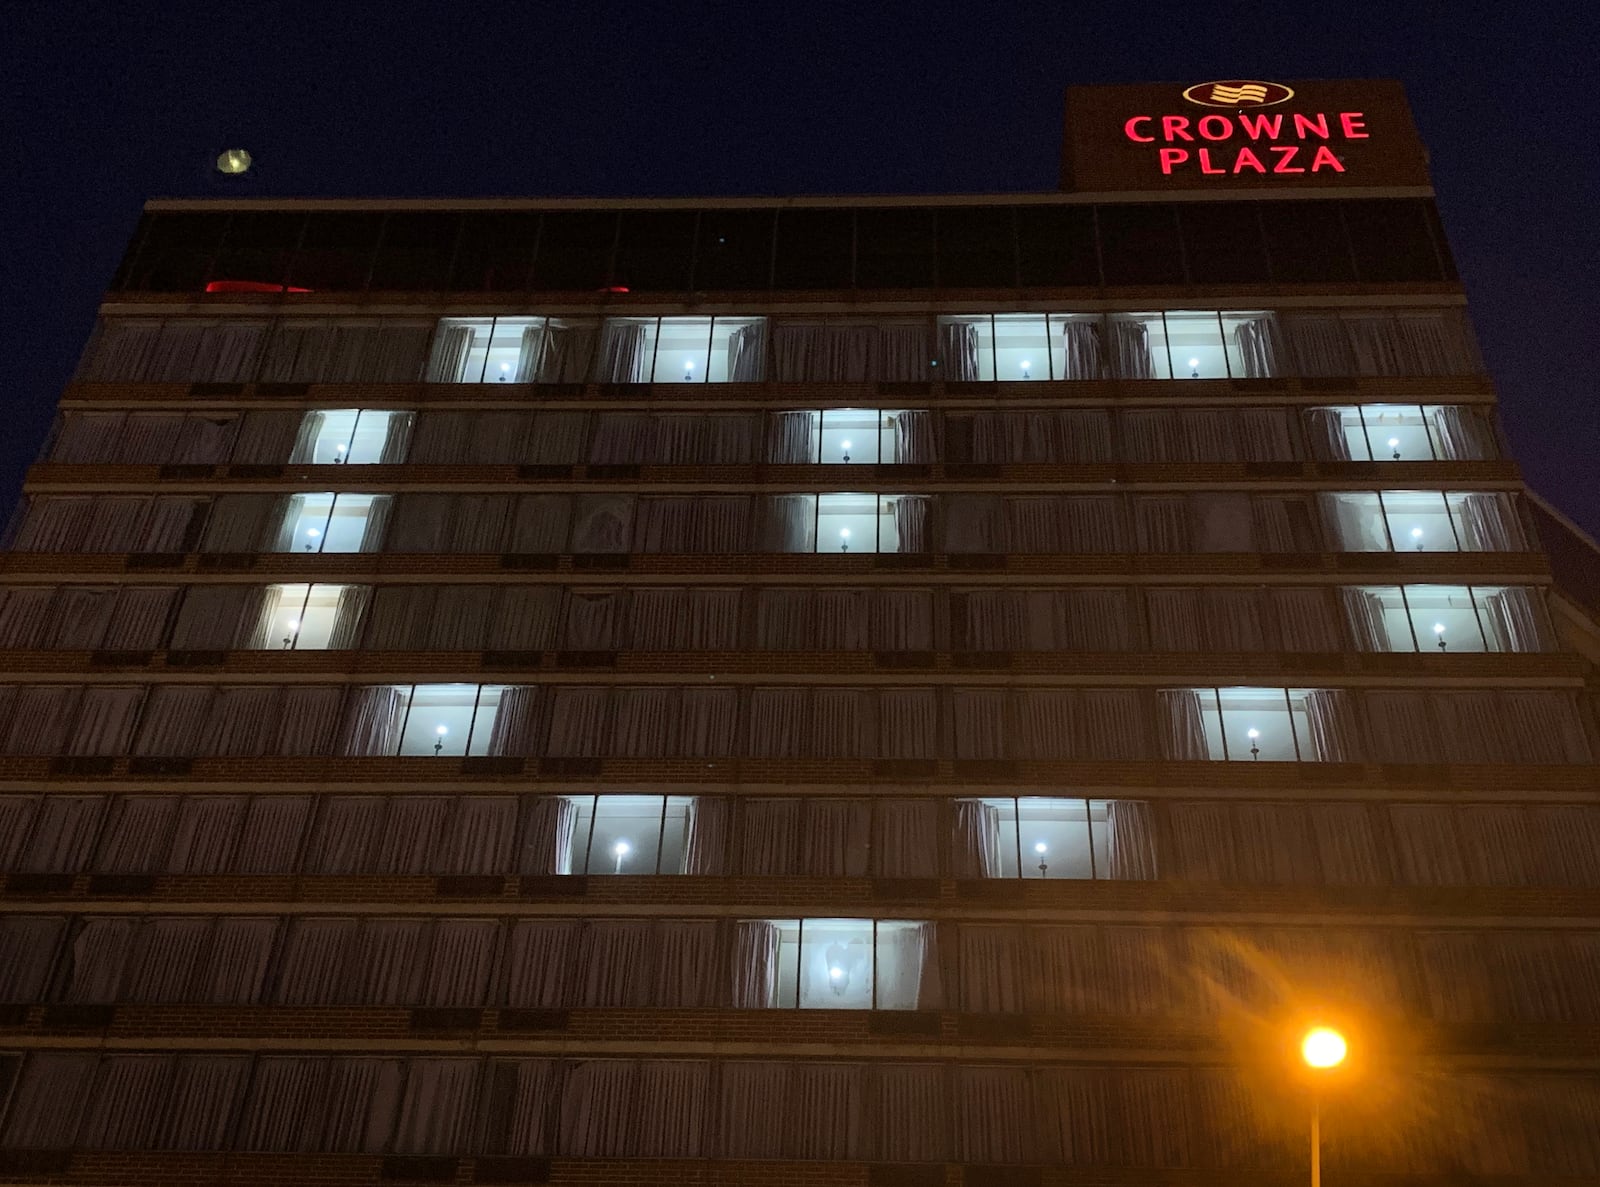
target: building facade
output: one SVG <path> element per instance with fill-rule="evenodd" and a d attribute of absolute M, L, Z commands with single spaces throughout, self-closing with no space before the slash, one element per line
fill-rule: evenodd
<path fill-rule="evenodd" d="M 1496 1175 L 1509 1183 L 1600 1177 L 1600 733 L 1593 662 L 1561 641 L 1549 612 L 1550 569 L 1495 409 L 1403 100 L 1391 83 L 1232 83 L 1075 93 L 1062 193 L 975 198 L 588 201 L 162 201 L 149 203 L 0 555 L 0 868 L 0 1181 L 14 1182 L 1286 1183 L 1306 1172 L 1314 1095 L 1330 1182 Z M 1316 1021 L 1348 1034 L 1349 1062 L 1314 1083 L 1294 1057 L 1299 1033 Z"/>

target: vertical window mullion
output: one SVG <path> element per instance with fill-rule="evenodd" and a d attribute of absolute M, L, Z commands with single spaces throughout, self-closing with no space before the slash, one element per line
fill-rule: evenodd
<path fill-rule="evenodd" d="M 316 587 L 308 583 L 296 620 L 297 627 L 290 632 L 288 650 L 298 650 L 300 637 L 304 630 L 306 613 L 312 592 Z"/>
<path fill-rule="evenodd" d="M 411 684 L 409 688 L 405 712 L 402 717 L 402 722 L 397 743 L 397 749 L 392 757 L 398 757 L 403 746 L 406 731 L 415 701 L 417 685 Z"/>
<path fill-rule="evenodd" d="M 1295 718 L 1293 704 L 1288 687 L 1283 690 L 1286 711 L 1290 726 L 1291 738 L 1295 751 L 1295 759 L 1296 763 L 1304 761 L 1303 753 L 1298 738 L 1298 731 L 1295 724 Z"/>
<path fill-rule="evenodd" d="M 664 845 L 665 821 L 668 800 L 666 795 L 662 795 L 660 818 L 658 824 L 658 834 L 656 850 L 654 874 L 661 875 L 661 856 Z"/>
<path fill-rule="evenodd" d="M 1434 438 L 1434 434 L 1430 427 L 1426 406 L 1419 404 L 1417 407 L 1424 436 L 1427 441 L 1430 452 L 1430 460 L 1441 460 Z"/>
<path fill-rule="evenodd" d="M 1464 550 L 1456 520 L 1456 516 L 1448 501 L 1449 492 L 1440 492 L 1442 502 L 1450 528 L 1455 546 L 1455 551 L 1460 552 Z"/>
<path fill-rule="evenodd" d="M 466 740 L 464 744 L 463 757 L 471 754 L 472 743 L 475 735 L 477 718 L 481 710 L 485 685 L 479 683 L 476 687 L 472 712 L 470 717 Z"/>
<path fill-rule="evenodd" d="M 1380 513 L 1380 520 L 1383 525 L 1390 553 L 1398 552 L 1389 519 L 1389 514 L 1382 491 L 1375 491 L 1375 495 L 1378 501 Z"/>
<path fill-rule="evenodd" d="M 663 325 L 664 319 L 658 315 L 654 320 L 654 333 L 649 371 L 645 381 L 655 383 L 663 333 Z"/>
<path fill-rule="evenodd" d="M 1486 653 L 1491 650 L 1488 645 L 1488 637 L 1474 587 L 1468 585 L 1467 589 L 1469 600 L 1479 632 L 1481 643 Z"/>
<path fill-rule="evenodd" d="M 879 980 L 878 957 L 879 921 L 873 918 L 870 930 L 871 943 L 870 964 L 870 984 L 869 1009 L 876 1011 L 879 1007 L 878 984 Z"/>
<path fill-rule="evenodd" d="M 1025 867 L 1022 857 L 1020 801 L 1021 797 L 1013 796 L 1013 845 L 1016 857 L 1019 881 L 1025 877 Z"/>
<path fill-rule="evenodd" d="M 1215 314 L 1224 364 L 1224 374 L 1230 379 L 1235 378 L 1232 373 L 1225 328 L 1223 323 L 1221 310 L 1217 310 Z"/>
<path fill-rule="evenodd" d="M 805 919 L 800 917 L 797 921 L 797 952 L 795 982 L 795 1004 L 794 1008 L 799 1009 L 801 1005 L 805 952 Z"/>
<path fill-rule="evenodd" d="M 328 510 L 320 528 L 315 548 L 310 550 L 319 555 L 324 549 L 332 519 L 337 507 L 338 501 L 341 496 L 336 493 L 330 503 Z"/>
<path fill-rule="evenodd" d="M 1369 461 L 1375 460 L 1372 448 L 1371 435 L 1371 430 L 1365 419 L 1363 404 L 1356 404 L 1355 408 L 1358 416 L 1358 422 L 1361 426 L 1362 437 L 1367 449 Z"/>
<path fill-rule="evenodd" d="M 598 805 L 599 795 L 591 795 L 591 817 L 589 830 L 586 838 L 583 868 L 582 872 L 586 875 L 590 873 L 594 835 L 597 829 L 598 817 Z"/>
<path fill-rule="evenodd" d="M 1090 880 L 1098 880 L 1099 876 L 1096 868 L 1094 839 L 1095 835 L 1093 825 L 1091 803 L 1086 797 L 1082 802 L 1084 806 L 1086 831 L 1088 836 L 1088 847 L 1090 871 Z"/>
<path fill-rule="evenodd" d="M 1415 625 L 1407 594 L 1405 585 L 1399 585 L 1399 589 L 1402 603 L 1402 610 L 1406 620 L 1413 644 L 1413 651 L 1421 653 L 1420 642 L 1416 633 Z"/>
<path fill-rule="evenodd" d="M 1228 736 L 1227 721 L 1224 715 L 1220 700 L 1220 688 L 1212 688 L 1213 698 L 1217 714 L 1218 727 L 1223 749 L 1223 761 L 1231 761 L 1230 748 L 1228 742 Z"/>

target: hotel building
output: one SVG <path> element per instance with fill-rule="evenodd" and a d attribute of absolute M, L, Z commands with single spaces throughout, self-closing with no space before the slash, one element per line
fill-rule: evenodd
<path fill-rule="evenodd" d="M 1505 445 L 1404 98 L 1392 82 L 1103 87 L 1070 92 L 1061 191 L 997 196 L 647 200 L 165 200 L 148 203 L 0 553 L 0 1182 L 94 1184 L 377 1182 L 948 1185 L 1283 1184 L 1307 1173 L 1313 1096 L 1330 1183 L 1591 1180 L 1600 1174 L 1600 727 L 1595 660 L 1561 641 L 1533 510 Z M 1295 1051 L 1314 1021 L 1343 1030 L 1351 1058 L 1313 1082 Z"/>

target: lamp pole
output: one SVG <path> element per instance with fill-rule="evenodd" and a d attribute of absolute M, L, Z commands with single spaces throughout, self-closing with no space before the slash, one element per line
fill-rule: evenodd
<path fill-rule="evenodd" d="M 1339 1032 L 1331 1028 L 1318 1026 L 1308 1030 L 1302 1039 L 1301 1054 L 1306 1065 L 1315 1071 L 1330 1070 L 1340 1065 L 1344 1060 L 1348 1050 L 1346 1040 Z M 1320 1085 L 1313 1085 L 1311 1120 L 1311 1187 L 1321 1187 L 1320 1162 Z"/>
<path fill-rule="evenodd" d="M 1320 1162 L 1320 1099 L 1314 1091 L 1312 1102 L 1311 1127 L 1311 1187 L 1321 1187 Z"/>

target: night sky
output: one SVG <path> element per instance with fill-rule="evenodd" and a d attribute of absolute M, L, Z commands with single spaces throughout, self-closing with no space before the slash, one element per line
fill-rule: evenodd
<path fill-rule="evenodd" d="M 1056 188 L 1063 88 L 1070 83 L 1391 76 L 1404 81 L 1433 162 L 1439 200 L 1516 451 L 1531 485 L 1590 531 L 1600 535 L 1600 408 L 1599 139 L 1595 127 L 1600 8 L 1592 4 L 1364 3 L 958 3 L 607 2 L 478 4 L 468 0 L 296 3 L 250 0 L 205 4 L 11 0 L 0 14 L 0 115 L 11 213 L 0 236 L 6 274 L 6 394 L 12 421 L 0 451 L 0 501 L 13 502 L 145 197 L 239 192 L 216 183 L 208 166 L 221 147 L 245 146 L 259 163 L 249 192 L 265 196 L 710 195 L 1029 192 Z"/>

